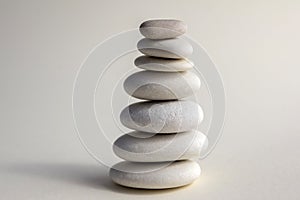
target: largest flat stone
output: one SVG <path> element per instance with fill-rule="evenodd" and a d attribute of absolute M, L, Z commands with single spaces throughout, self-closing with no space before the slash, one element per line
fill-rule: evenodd
<path fill-rule="evenodd" d="M 152 135 L 148 133 L 138 132 L 135 131 L 124 135 L 120 137 L 114 142 L 113 147 L 114 153 L 121 158 L 128 161 L 137 162 L 159 162 L 181 160 L 194 159 L 198 159 L 202 150 L 207 147 L 207 137 L 202 133 L 198 131 L 190 131 L 181 133 L 169 134 L 158 134 Z"/>
<path fill-rule="evenodd" d="M 188 71 L 184 72 L 166 72 L 144 71 L 140 71 L 129 76 L 124 82 L 124 88 L 127 93 L 132 96 L 140 99 L 153 100 L 170 100 L 179 99 L 191 96 L 197 92 L 200 88 L 201 83 L 199 78 L 192 72 Z"/>
<path fill-rule="evenodd" d="M 150 20 L 143 22 L 140 26 L 140 30 L 141 34 L 147 38 L 154 39 L 165 39 L 177 37 L 185 33 L 187 29 L 187 25 L 183 22 L 179 20 L 171 19 L 158 19 L 154 20 Z"/>
<path fill-rule="evenodd" d="M 139 131 L 153 133 L 172 133 L 183 132 L 197 129 L 199 125 L 203 119 L 203 112 L 200 106 L 194 102 L 190 101 L 148 101 L 146 102 L 140 102 L 132 104 L 123 109 L 120 115 L 120 120 L 122 124 L 128 128 Z"/>
<path fill-rule="evenodd" d="M 113 166 L 110 170 L 109 174 L 112 180 L 117 184 L 129 187 L 145 189 L 162 189 L 173 188 L 183 186 L 190 184 L 196 180 L 200 176 L 201 170 L 199 164 L 193 161 L 188 160 L 184 161 L 179 161 L 171 163 L 166 162 L 164 163 L 137 163 L 125 161 L 117 164 Z"/>
<path fill-rule="evenodd" d="M 189 43 L 185 40 L 181 38 L 168 39 L 162 40 L 153 40 L 146 38 L 144 38 L 139 41 L 137 45 L 138 50 L 142 53 L 149 56 L 178 59 L 184 58 L 188 58 L 193 52 L 193 48 L 190 43 Z"/>

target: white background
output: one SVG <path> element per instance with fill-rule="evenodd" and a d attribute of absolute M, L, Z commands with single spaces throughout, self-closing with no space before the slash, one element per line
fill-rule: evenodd
<path fill-rule="evenodd" d="M 0 199 L 139 199 L 228 199 L 232 200 L 249 199 L 299 199 L 300 158 L 300 121 L 300 79 L 299 40 L 300 2 L 295 0 L 259 1 L 176 1 L 65 1 L 28 1 L 0 0 L 0 7 L 0 137 Z M 202 177 L 191 186 L 173 190 L 157 191 L 150 191 L 126 189 L 112 184 L 107 175 L 108 168 L 100 165 L 88 155 L 79 142 L 73 125 L 71 99 L 73 82 L 80 64 L 94 46 L 113 34 L 138 27 L 141 22 L 150 18 L 178 18 L 188 23 L 188 34 L 204 46 L 218 66 L 224 80 L 227 98 L 227 117 L 222 138 L 213 153 L 206 159 L 200 162 L 202 169 Z"/>

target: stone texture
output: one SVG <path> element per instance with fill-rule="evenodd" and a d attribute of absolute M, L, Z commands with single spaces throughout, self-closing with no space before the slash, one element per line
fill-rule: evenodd
<path fill-rule="evenodd" d="M 161 72 L 149 71 L 141 71 L 133 74 L 128 77 L 124 82 L 124 88 L 127 93 L 132 96 L 140 99 L 153 100 L 170 100 L 179 99 L 191 96 L 200 89 L 201 82 L 199 78 L 192 72 L 186 71 L 188 72 Z"/>
<path fill-rule="evenodd" d="M 135 130 L 144 132 L 157 133 L 172 133 L 183 132 L 197 129 L 198 125 L 200 124 L 203 119 L 203 113 L 202 109 L 199 105 L 194 102 L 190 101 L 185 101 L 154 101 L 140 102 L 132 104 L 123 109 L 120 115 L 120 119 L 122 124 L 128 128 Z"/>
<path fill-rule="evenodd" d="M 137 162 L 159 162 L 180 160 L 193 159 L 199 159 L 201 150 L 207 148 L 207 137 L 202 133 L 198 131 L 190 131 L 181 133 L 169 134 L 160 134 L 152 135 L 148 133 L 134 131 L 128 134 L 126 134 L 120 137 L 114 142 L 113 149 L 115 154 L 121 158 L 128 161 Z"/>
<path fill-rule="evenodd" d="M 165 163 L 138 163 L 125 161 L 117 164 L 111 168 L 109 174 L 112 180 L 116 183 L 124 186 L 136 188 L 147 189 L 162 189 L 173 188 L 182 186 L 190 184 L 197 179 L 200 175 L 201 171 L 200 167 L 197 162 L 187 160 L 183 161 L 179 161 L 171 163 L 163 162 Z"/>
<path fill-rule="evenodd" d="M 190 61 L 185 59 L 169 59 L 159 58 L 147 56 L 141 56 L 137 58 L 136 58 L 134 62 L 137 67 L 143 69 L 153 71 L 170 72 L 174 72 L 185 71 L 190 69 L 194 66 L 193 62 Z"/>
<path fill-rule="evenodd" d="M 179 36 L 185 33 L 187 29 L 187 25 L 183 22 L 179 20 L 171 19 L 157 19 L 155 20 L 150 20 L 143 22 L 140 26 L 140 30 L 141 34 L 147 38 L 152 39 L 163 39 L 174 38 Z"/>
<path fill-rule="evenodd" d="M 137 47 L 140 52 L 146 55 L 150 56 L 166 58 L 171 58 L 175 59 L 188 58 L 193 52 L 193 48 L 190 43 L 185 40 L 181 38 L 177 38 L 161 40 L 152 40 L 147 38 L 143 38 L 138 42 Z"/>

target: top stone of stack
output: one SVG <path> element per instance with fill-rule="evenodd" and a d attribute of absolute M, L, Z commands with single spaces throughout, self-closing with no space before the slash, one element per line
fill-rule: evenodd
<path fill-rule="evenodd" d="M 140 26 L 140 31 L 143 36 L 150 39 L 169 39 L 177 37 L 186 33 L 187 29 L 187 25 L 183 22 L 179 20 L 171 19 L 157 19 L 155 20 L 150 20 L 143 22 Z"/>

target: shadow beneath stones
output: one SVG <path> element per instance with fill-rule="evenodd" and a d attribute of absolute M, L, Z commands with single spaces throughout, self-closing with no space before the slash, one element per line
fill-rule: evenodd
<path fill-rule="evenodd" d="M 118 185 L 112 182 L 108 174 L 109 169 L 106 167 L 97 164 L 91 165 L 76 164 L 64 163 L 12 163 L 14 164 L 1 165 L 0 170 L 9 173 L 15 174 L 19 174 L 27 176 L 35 177 L 53 181 L 62 182 L 66 184 L 73 184 L 80 185 L 84 187 L 89 187 L 101 190 L 108 190 L 113 192 L 120 193 L 140 195 L 147 195 L 160 194 L 172 192 L 180 190 L 186 187 L 162 190 L 135 189 Z"/>

